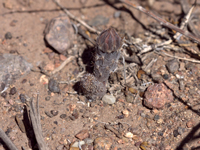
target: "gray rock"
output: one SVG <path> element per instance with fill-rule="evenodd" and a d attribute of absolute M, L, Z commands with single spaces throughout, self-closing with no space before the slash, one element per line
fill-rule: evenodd
<path fill-rule="evenodd" d="M 12 39 L 12 35 L 11 32 L 7 32 L 5 35 L 5 39 Z"/>
<path fill-rule="evenodd" d="M 52 92 L 57 93 L 61 92 L 60 91 L 59 85 L 57 81 L 53 79 L 50 79 L 48 85 L 48 89 Z"/>
<path fill-rule="evenodd" d="M 24 76 L 29 73 L 32 67 L 32 64 L 29 63 L 21 56 L 10 54 L 2 54 L 4 55 L 0 55 L 0 83 L 1 87 L 0 88 L 0 92 L 3 93 L 2 91 L 5 91 L 9 85 L 13 83 L 15 80 L 20 78 Z M 3 89 L 1 88 L 4 87 Z"/>
<path fill-rule="evenodd" d="M 108 104 L 114 104 L 116 102 L 116 98 L 112 95 L 109 95 L 107 94 L 103 96 L 102 101 Z"/>
<path fill-rule="evenodd" d="M 44 32 L 45 34 L 45 38 L 49 45 L 53 47 L 54 49 L 60 53 L 61 53 L 65 54 L 67 51 L 71 46 L 74 39 L 74 32 L 72 26 L 68 17 L 68 16 L 64 15 L 66 16 L 62 16 L 54 18 L 50 21 L 46 28 Z"/>
<path fill-rule="evenodd" d="M 114 12 L 114 18 L 119 18 L 121 15 L 121 11 L 118 11 Z"/>
<path fill-rule="evenodd" d="M 167 70 L 168 68 L 169 73 L 173 73 L 177 71 L 178 71 L 179 67 L 179 62 L 175 59 L 171 60 L 166 64 Z"/>

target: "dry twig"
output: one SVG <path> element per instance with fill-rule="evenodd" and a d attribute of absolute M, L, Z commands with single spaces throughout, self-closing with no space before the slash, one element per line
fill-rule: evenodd
<path fill-rule="evenodd" d="M 146 9 L 141 6 L 133 4 L 133 3 L 128 0 L 118 0 L 121 2 L 134 8 L 142 12 L 151 17 L 157 21 L 162 25 L 178 32 L 184 35 L 197 42 L 200 43 L 200 38 L 195 36 L 187 31 L 185 31 L 170 23 L 158 16 L 151 12 L 146 10 Z"/>
<path fill-rule="evenodd" d="M 164 52 L 155 52 L 158 54 L 163 55 L 174 58 L 182 60 L 189 61 L 195 63 L 200 63 L 200 61 L 192 59 L 184 58 L 176 56 L 171 55 Z"/>
<path fill-rule="evenodd" d="M 65 60 L 61 65 L 54 70 L 53 70 L 51 74 L 53 75 L 54 74 L 60 71 L 61 70 L 70 62 L 75 58 L 75 56 L 71 56 Z"/>
<path fill-rule="evenodd" d="M 53 0 L 57 5 L 58 6 L 72 19 L 80 23 L 81 24 L 85 27 L 92 32 L 99 34 L 100 34 L 100 32 L 96 30 L 97 29 L 91 27 L 85 22 L 80 19 L 77 18 L 72 14 L 65 8 L 56 0 Z"/>

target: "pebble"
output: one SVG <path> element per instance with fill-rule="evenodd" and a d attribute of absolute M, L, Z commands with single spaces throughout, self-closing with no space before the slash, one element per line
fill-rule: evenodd
<path fill-rule="evenodd" d="M 138 90 L 133 88 L 129 88 L 128 90 L 133 94 L 139 93 L 138 92 Z"/>
<path fill-rule="evenodd" d="M 179 126 L 177 130 L 179 134 L 180 135 L 181 135 L 185 132 L 185 128 L 180 127 Z"/>
<path fill-rule="evenodd" d="M 8 97 L 7 96 L 7 92 L 4 92 L 0 95 L 4 98 Z"/>
<path fill-rule="evenodd" d="M 20 82 L 23 84 L 27 82 L 27 79 L 24 79 Z"/>
<path fill-rule="evenodd" d="M 188 128 L 192 128 L 194 126 L 194 122 L 191 120 L 187 122 L 186 125 Z"/>
<path fill-rule="evenodd" d="M 142 76 L 146 74 L 143 70 L 139 70 L 137 73 L 137 75 L 138 79 L 142 79 Z"/>
<path fill-rule="evenodd" d="M 73 115 L 75 119 L 78 119 L 79 115 L 79 113 L 77 109 L 74 109 L 72 115 L 72 117 Z"/>
<path fill-rule="evenodd" d="M 48 89 L 52 92 L 56 93 L 60 93 L 60 90 L 59 85 L 57 81 L 53 79 L 50 79 L 48 85 Z"/>
<path fill-rule="evenodd" d="M 57 52 L 65 54 L 67 51 L 71 46 L 74 39 L 74 31 L 70 22 L 70 18 L 69 20 L 68 16 L 64 15 L 65 16 L 60 16 L 52 19 L 49 23 L 45 29 L 44 34 L 45 32 L 45 39 L 49 45 L 53 47 Z"/>
<path fill-rule="evenodd" d="M 168 74 L 164 74 L 163 77 L 165 80 L 169 79 L 169 75 Z"/>
<path fill-rule="evenodd" d="M 168 68 L 169 73 L 173 73 L 177 71 L 178 71 L 179 67 L 179 62 L 175 59 L 168 61 L 167 65 L 166 63 L 167 70 Z"/>
<path fill-rule="evenodd" d="M 119 18 L 121 15 L 121 11 L 115 11 L 114 14 L 114 18 Z"/>
<path fill-rule="evenodd" d="M 24 94 L 20 94 L 19 96 L 22 103 L 25 103 L 26 102 L 26 98 Z"/>
<path fill-rule="evenodd" d="M 91 144 L 85 144 L 81 146 L 82 150 L 93 150 L 93 145 Z"/>
<path fill-rule="evenodd" d="M 88 22 L 89 25 L 94 26 L 94 27 L 108 24 L 109 20 L 109 18 L 107 18 L 101 15 L 98 15 L 96 16 L 91 20 Z"/>
<path fill-rule="evenodd" d="M 45 114 L 49 117 L 51 118 L 55 116 L 54 115 L 48 111 L 45 111 Z"/>
<path fill-rule="evenodd" d="M 108 104 L 114 104 L 116 102 L 116 98 L 112 95 L 109 95 L 107 94 L 103 96 L 102 101 Z"/>
<path fill-rule="evenodd" d="M 65 114 L 61 114 L 60 117 L 62 119 L 64 119 L 68 116 Z"/>
<path fill-rule="evenodd" d="M 144 105 L 149 108 L 151 108 L 162 109 L 165 105 L 166 104 L 172 102 L 173 102 L 174 98 L 172 93 L 171 90 L 168 89 L 163 83 L 159 83 L 159 84 L 150 85 L 146 91 L 144 95 L 145 97 L 144 101 Z"/>
<path fill-rule="evenodd" d="M 44 98 L 46 99 L 44 100 L 49 101 L 51 98 L 51 96 L 48 96 Z"/>
<path fill-rule="evenodd" d="M 81 141 L 77 142 L 77 141 L 73 143 L 73 145 L 72 143 L 70 147 L 79 147 L 79 144 L 81 146 L 85 144 L 85 141 Z"/>
<path fill-rule="evenodd" d="M 163 118 L 162 120 L 161 118 L 157 120 L 158 125 L 159 124 L 162 124 L 163 122 Z"/>
<path fill-rule="evenodd" d="M 160 116 L 159 115 L 155 115 L 154 118 L 155 122 L 156 121 L 160 119 Z"/>
<path fill-rule="evenodd" d="M 112 145 L 112 141 L 111 138 L 105 137 L 97 137 L 94 142 L 94 150 L 110 150 Z"/>
<path fill-rule="evenodd" d="M 58 115 L 58 111 L 54 110 L 52 110 L 50 111 L 53 116 L 54 116 Z"/>
<path fill-rule="evenodd" d="M 78 133 L 75 135 L 75 137 L 81 140 L 85 139 L 89 137 L 89 131 L 87 129 L 83 129 L 85 130 L 82 130 Z"/>
<path fill-rule="evenodd" d="M 152 79 L 156 82 L 160 82 L 158 83 L 162 82 L 162 78 L 161 74 L 160 74 L 153 72 L 151 74 Z"/>
<path fill-rule="evenodd" d="M 128 131 L 125 135 L 125 137 L 129 138 L 133 138 L 133 133 L 129 132 Z"/>
<path fill-rule="evenodd" d="M 5 35 L 5 39 L 12 39 L 12 35 L 11 32 L 7 32 Z"/>
<path fill-rule="evenodd" d="M 134 103 L 134 97 L 132 95 L 128 94 L 127 96 L 126 94 L 126 101 L 129 103 Z"/>
<path fill-rule="evenodd" d="M 177 137 L 179 135 L 178 130 L 174 130 L 173 133 L 174 137 Z"/>
<path fill-rule="evenodd" d="M 16 94 L 17 91 L 15 87 L 14 87 L 10 89 L 10 93 L 8 94 L 12 95 Z"/>
<path fill-rule="evenodd" d="M 90 138 L 87 138 L 83 140 L 86 142 L 84 143 L 88 144 L 92 144 L 94 140 Z"/>
<path fill-rule="evenodd" d="M 129 111 L 127 110 L 123 110 L 122 113 L 124 116 L 124 117 L 128 117 L 129 115 Z"/>

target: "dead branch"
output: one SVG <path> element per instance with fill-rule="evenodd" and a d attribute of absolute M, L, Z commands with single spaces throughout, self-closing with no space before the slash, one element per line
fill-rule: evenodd
<path fill-rule="evenodd" d="M 10 150 L 18 150 L 16 147 L 10 139 L 0 127 L 0 139 L 2 139 L 2 140 Z"/>

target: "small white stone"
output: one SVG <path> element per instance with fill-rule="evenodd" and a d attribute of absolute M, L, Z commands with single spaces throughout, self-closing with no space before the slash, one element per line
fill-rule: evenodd
<path fill-rule="evenodd" d="M 129 138 L 133 138 L 133 133 L 129 132 L 128 131 L 125 135 L 125 137 Z"/>
<path fill-rule="evenodd" d="M 109 95 L 107 94 L 103 96 L 102 101 L 108 104 L 114 104 L 116 102 L 116 98 L 112 95 Z"/>

